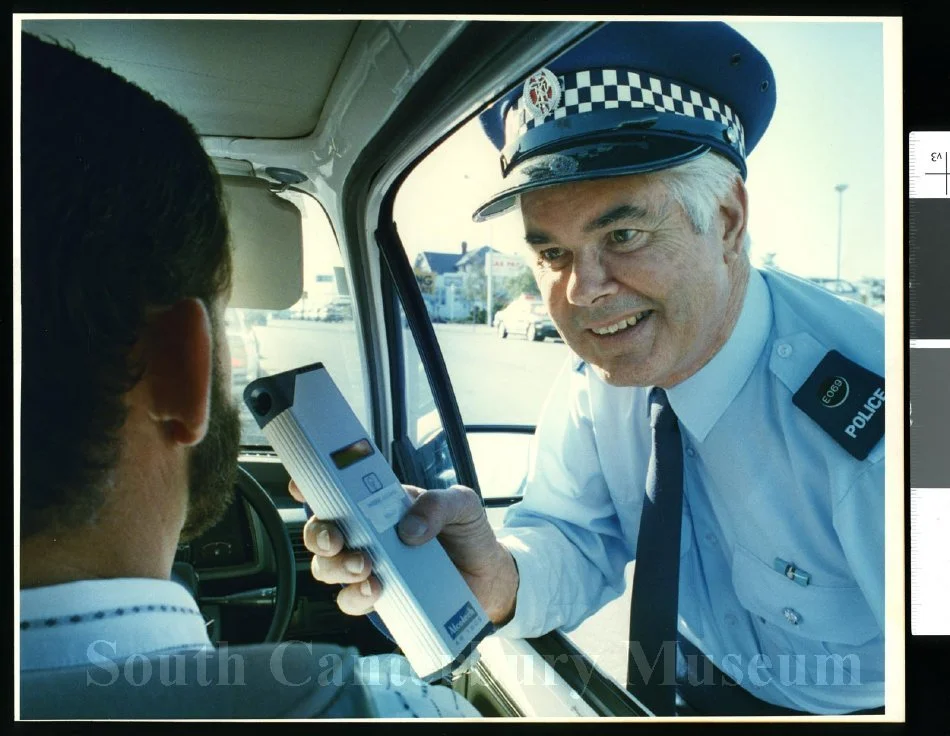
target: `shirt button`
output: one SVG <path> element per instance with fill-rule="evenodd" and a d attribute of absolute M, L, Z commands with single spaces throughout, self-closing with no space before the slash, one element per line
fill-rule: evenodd
<path fill-rule="evenodd" d="M 686 454 L 690 457 L 694 457 L 695 456 L 695 452 L 693 448 L 691 446 L 687 446 L 685 450 Z"/>
<path fill-rule="evenodd" d="M 738 621 L 737 617 L 732 613 L 727 613 L 724 618 L 726 623 L 731 626 L 735 626 Z"/>
<path fill-rule="evenodd" d="M 708 543 L 712 545 L 716 544 L 717 538 L 715 534 L 711 532 L 706 532 L 705 538 Z"/>
<path fill-rule="evenodd" d="M 777 346 L 777 351 L 778 355 L 783 358 L 787 358 L 792 355 L 793 350 L 792 346 L 787 343 L 783 343 Z"/>
<path fill-rule="evenodd" d="M 799 616 L 796 611 L 790 608 L 785 608 L 783 612 L 786 619 L 789 623 L 793 625 L 797 625 L 800 620 Z"/>

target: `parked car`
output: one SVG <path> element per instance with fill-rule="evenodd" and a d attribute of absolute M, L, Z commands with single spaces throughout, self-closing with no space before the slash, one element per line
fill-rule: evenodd
<path fill-rule="evenodd" d="M 286 310 L 273 310 L 268 313 L 266 317 L 266 324 L 270 324 L 276 321 L 285 320 L 290 320 L 295 318 L 295 313 L 288 309 Z"/>
<path fill-rule="evenodd" d="M 540 299 L 529 297 L 523 294 L 515 299 L 506 307 L 495 314 L 493 324 L 499 337 L 504 339 L 510 334 L 524 335 L 527 340 L 536 341 L 542 341 L 548 337 L 560 337 L 546 307 Z"/>
<path fill-rule="evenodd" d="M 319 321 L 332 322 L 352 321 L 353 317 L 352 301 L 350 297 L 346 296 L 339 296 L 313 310 L 312 314 L 312 318 Z"/>
<path fill-rule="evenodd" d="M 225 327 L 231 360 L 232 384 L 232 392 L 234 396 L 240 399 L 246 385 L 260 376 L 260 367 L 259 344 L 253 329 L 248 323 L 243 309 L 229 308 L 225 310 Z"/>
<path fill-rule="evenodd" d="M 868 277 L 858 281 L 856 285 L 865 303 L 871 306 L 876 306 L 884 302 L 885 298 L 885 283 L 883 278 L 872 278 Z"/>
<path fill-rule="evenodd" d="M 848 281 L 841 279 L 818 277 L 808 279 L 826 290 L 841 297 L 861 301 L 861 295 L 858 289 L 855 285 Z"/>

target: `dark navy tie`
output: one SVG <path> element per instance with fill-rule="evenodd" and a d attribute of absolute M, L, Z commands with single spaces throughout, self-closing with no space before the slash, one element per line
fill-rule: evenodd
<path fill-rule="evenodd" d="M 650 414 L 653 437 L 652 450 L 646 481 L 646 490 L 639 528 L 633 585 L 627 682 L 627 689 L 656 715 L 674 716 L 680 546 L 682 514 L 683 472 L 682 443 L 677 419 L 662 388 L 654 388 L 650 394 Z"/>

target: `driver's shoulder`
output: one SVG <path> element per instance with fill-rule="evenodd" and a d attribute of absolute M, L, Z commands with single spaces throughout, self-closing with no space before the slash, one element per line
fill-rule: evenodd
<path fill-rule="evenodd" d="M 70 667 L 24 671 L 20 673 L 21 718 L 43 718 L 253 718 L 373 717 L 377 714 L 373 699 L 358 672 L 358 651 L 326 643 L 284 642 L 275 644 L 212 647 L 136 654 L 119 661 L 111 660 Z"/>

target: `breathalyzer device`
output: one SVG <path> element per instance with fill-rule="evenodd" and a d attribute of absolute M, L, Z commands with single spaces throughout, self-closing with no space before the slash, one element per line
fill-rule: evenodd
<path fill-rule="evenodd" d="M 468 670 L 478 660 L 477 644 L 495 628 L 437 538 L 415 547 L 400 541 L 395 528 L 412 501 L 321 362 L 257 379 L 246 386 L 243 397 L 251 413 L 318 518 L 336 523 L 350 548 L 368 555 L 383 590 L 374 607 L 420 679 L 431 681 Z"/>

